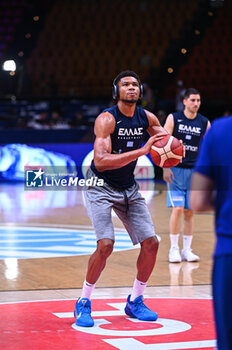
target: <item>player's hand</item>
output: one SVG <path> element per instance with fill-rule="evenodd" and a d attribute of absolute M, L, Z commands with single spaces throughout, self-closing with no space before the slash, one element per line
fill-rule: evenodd
<path fill-rule="evenodd" d="M 157 141 L 162 139 L 165 135 L 168 135 L 165 133 L 158 133 L 155 135 L 151 136 L 143 147 L 143 150 L 145 155 L 149 153 L 152 145 L 153 145 L 153 143 Z"/>
<path fill-rule="evenodd" d="M 164 181 L 170 183 L 171 185 L 173 178 L 174 180 L 174 175 L 171 169 L 169 168 L 163 168 L 163 179 Z"/>

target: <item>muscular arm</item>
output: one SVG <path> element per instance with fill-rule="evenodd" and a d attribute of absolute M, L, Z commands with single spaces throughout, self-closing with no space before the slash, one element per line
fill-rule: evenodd
<path fill-rule="evenodd" d="M 203 211 L 214 210 L 214 198 L 215 194 L 214 189 L 214 183 L 212 179 L 197 172 L 195 172 L 192 177 L 191 189 L 190 196 L 190 204 L 193 210 L 199 212 L 199 211 Z"/>
<path fill-rule="evenodd" d="M 142 148 L 120 154 L 111 154 L 112 147 L 111 143 L 111 139 L 110 135 L 114 132 L 115 124 L 115 120 L 111 114 L 106 112 L 99 115 L 96 120 L 94 130 L 96 137 L 94 145 L 94 162 L 97 170 L 101 172 L 107 170 L 117 169 L 122 167 L 137 159 L 140 156 L 148 154 L 150 150 L 152 144 L 157 140 L 162 138 L 163 134 L 161 135 L 156 133 L 156 135 L 152 136 Z"/>
<path fill-rule="evenodd" d="M 145 112 L 147 116 L 149 122 L 149 126 L 148 130 L 147 130 L 150 136 L 156 135 L 158 133 L 168 134 L 168 132 L 161 126 L 159 121 L 157 117 L 152 113 L 146 110 L 145 111 Z"/>

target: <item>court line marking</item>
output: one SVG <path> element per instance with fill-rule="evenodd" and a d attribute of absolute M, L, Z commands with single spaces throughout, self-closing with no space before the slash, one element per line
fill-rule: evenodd
<path fill-rule="evenodd" d="M 63 299 L 49 299 L 39 300 L 41 299 L 33 300 L 11 301 L 9 302 L 0 302 L 0 305 L 14 304 L 25 303 L 44 302 L 61 301 L 77 301 L 77 297 L 76 299 L 72 298 L 65 298 Z M 210 297 L 203 297 L 205 298 L 199 297 L 150 297 L 145 297 L 145 301 L 147 299 L 169 299 L 176 300 L 174 299 L 181 300 L 212 300 L 212 297 L 208 296 Z M 91 302 L 92 300 L 119 299 L 126 299 L 128 295 L 129 294 L 125 294 L 125 297 L 119 296 L 113 296 L 115 297 L 109 296 L 103 296 L 95 297 L 91 298 Z M 8 294 L 8 292 L 41 292 L 41 290 L 31 290 L 29 291 L 7 291 Z M 42 290 L 42 292 L 45 291 L 61 291 L 59 290 Z M 6 292 L 6 291 L 0 291 L 0 293 L 2 292 Z M 122 287 L 118 287 L 116 288 L 120 288 Z M 113 289 L 115 288 L 111 288 L 109 289 Z"/>
<path fill-rule="evenodd" d="M 182 342 L 170 343 L 148 344 L 141 343 L 141 342 L 135 339 L 131 338 L 121 338 L 117 339 L 102 339 L 102 340 L 118 349 L 123 350 L 135 350 L 133 349 L 140 350 L 164 350 L 195 349 L 208 348 L 216 346 L 216 340 L 210 340 L 194 341 Z"/>
<path fill-rule="evenodd" d="M 3 237 L 0 241 L 0 243 L 7 244 L 7 247 L 3 246 L 0 252 L 1 259 L 12 258 L 22 259 L 35 258 L 45 258 L 58 257 L 87 255 L 92 253 L 96 247 L 96 237 L 93 227 L 79 225 L 72 228 L 66 228 L 46 225 L 42 227 L 38 226 L 22 226 L 7 224 L 9 225 L 0 225 L 0 231 Z M 115 228 L 115 244 L 114 251 L 132 250 L 138 248 L 139 245 L 133 245 L 126 230 L 121 228 Z M 35 239 L 36 234 L 42 232 L 43 237 Z M 59 237 L 54 238 L 50 237 L 57 232 Z M 41 245 L 39 247 L 35 247 L 36 243 Z M 24 234 L 28 234 L 25 238 Z M 62 233 L 64 237 L 60 237 Z M 29 246 L 25 245 L 29 242 Z M 10 249 L 12 244 L 14 246 Z M 49 235 L 45 237 L 47 233 Z M 70 234 L 73 237 L 69 237 Z"/>

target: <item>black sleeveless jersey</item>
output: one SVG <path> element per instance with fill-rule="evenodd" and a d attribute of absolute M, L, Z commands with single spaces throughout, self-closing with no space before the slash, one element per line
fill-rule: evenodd
<path fill-rule="evenodd" d="M 186 155 L 183 159 L 182 162 L 177 165 L 177 167 L 188 168 L 193 168 L 194 164 L 196 160 L 200 143 L 206 131 L 208 120 L 206 117 L 198 113 L 194 119 L 188 119 L 185 115 L 183 111 L 179 112 L 173 113 L 174 121 L 174 125 L 173 136 L 177 138 L 182 140 L 185 145 Z"/>
<path fill-rule="evenodd" d="M 122 114 L 119 109 L 117 105 L 104 110 L 103 112 L 108 112 L 112 114 L 115 119 L 115 129 L 111 136 L 112 149 L 111 154 L 118 154 L 134 150 L 141 148 L 147 130 L 149 126 L 149 122 L 145 112 L 141 107 L 136 106 L 135 111 L 133 117 L 128 117 Z M 117 169 L 102 171 L 104 172 L 98 172 L 94 164 L 94 160 L 92 160 L 91 167 L 93 171 L 98 177 L 103 179 L 111 186 L 122 190 L 130 187 L 135 183 L 134 176 L 134 171 L 137 161 L 137 160 L 131 162 L 125 166 Z"/>

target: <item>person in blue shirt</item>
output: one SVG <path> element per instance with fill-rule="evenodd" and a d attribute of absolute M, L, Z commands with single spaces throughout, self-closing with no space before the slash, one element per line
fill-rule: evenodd
<path fill-rule="evenodd" d="M 185 148 L 185 156 L 182 162 L 175 167 L 163 169 L 163 178 L 167 183 L 167 206 L 172 208 L 169 224 L 170 230 L 170 247 L 168 259 L 170 263 L 178 263 L 182 261 L 194 262 L 199 260 L 199 256 L 193 253 L 191 247 L 193 232 L 193 212 L 189 204 L 190 182 L 194 165 L 198 152 L 199 145 L 204 135 L 210 124 L 207 118 L 198 112 L 201 102 L 200 92 L 193 88 L 188 88 L 185 92 L 183 102 L 185 110 L 174 113 L 168 115 L 164 127 L 171 135 L 183 141 Z M 184 216 L 183 225 L 183 248 L 180 255 L 179 244 L 179 236 L 181 225 L 181 220 Z"/>
<path fill-rule="evenodd" d="M 154 267 L 158 248 L 158 239 L 155 233 L 151 217 L 146 204 L 139 191 L 139 187 L 134 178 L 134 170 L 138 158 L 149 153 L 153 143 L 167 134 L 154 114 L 137 106 L 137 102 L 142 97 L 143 87 L 137 74 L 132 71 L 123 71 L 113 81 L 113 97 L 118 103 L 104 111 L 96 118 L 94 129 L 96 137 L 94 144 L 94 158 L 90 167 L 87 172 L 87 178 L 96 177 L 104 181 L 104 185 L 100 187 L 94 186 L 88 186 L 85 192 L 86 207 L 96 233 L 97 243 L 96 251 L 90 256 L 88 268 L 81 295 L 76 304 L 74 314 L 77 326 L 90 327 L 94 325 L 94 321 L 91 316 L 91 303 L 90 298 L 96 283 L 106 264 L 106 259 L 112 254 L 115 239 L 112 218 L 112 208 L 124 225 L 134 245 L 140 243 L 141 248 L 137 262 L 137 273 L 132 290 L 132 294 L 128 296 L 125 309 L 125 313 L 131 317 L 146 321 L 155 321 L 158 317 L 155 312 L 146 307 L 143 301 L 143 294 L 149 277 Z M 150 135 L 148 141 L 143 145 L 147 130 Z"/>
<path fill-rule="evenodd" d="M 232 121 L 232 117 L 224 117 L 212 123 L 212 126 L 207 133 L 201 145 L 198 158 L 196 162 L 192 179 L 190 198 L 191 207 L 196 211 L 204 211 L 215 210 L 215 220 L 216 242 L 214 254 L 214 261 L 212 277 L 214 311 L 216 324 L 217 342 L 218 350 L 232 350 L 232 306 L 231 302 L 232 290 L 232 144 L 231 139 Z"/>

